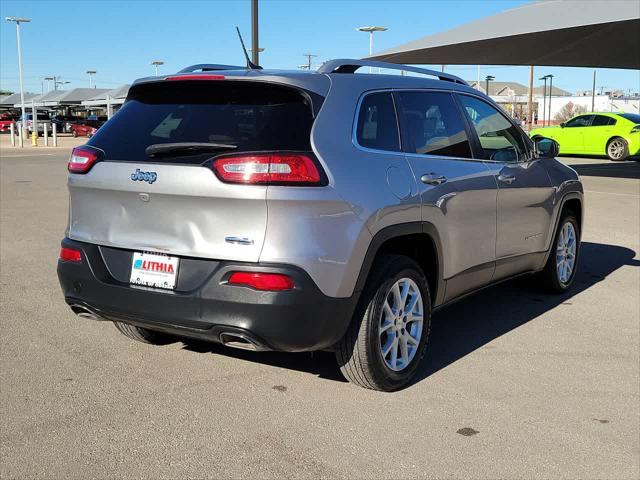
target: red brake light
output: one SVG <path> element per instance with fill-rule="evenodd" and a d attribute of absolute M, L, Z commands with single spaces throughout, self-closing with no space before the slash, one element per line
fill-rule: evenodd
<path fill-rule="evenodd" d="M 60 251 L 59 258 L 61 261 L 70 262 L 81 262 L 81 251 L 69 248 L 62 247 Z"/>
<path fill-rule="evenodd" d="M 321 181 L 320 171 L 314 162 L 308 155 L 291 153 L 273 153 L 271 154 L 261 154 L 220 157 L 214 161 L 213 166 L 214 171 L 220 180 L 227 183 L 275 185 L 279 184 L 284 185 L 319 185 Z"/>
<path fill-rule="evenodd" d="M 229 278 L 228 283 L 231 285 L 247 286 L 254 289 L 264 291 L 279 291 L 290 290 L 294 288 L 294 281 L 288 276 L 283 274 L 254 272 L 234 272 Z"/>
<path fill-rule="evenodd" d="M 99 157 L 99 151 L 90 148 L 85 146 L 86 147 L 77 147 L 72 150 L 72 153 L 68 163 L 68 171 L 71 173 L 78 173 L 82 174 L 88 172 L 97 161 Z"/>
<path fill-rule="evenodd" d="M 170 81 L 193 80 L 222 80 L 226 77 L 222 75 L 198 74 L 187 74 L 185 75 L 179 75 L 166 77 L 165 80 Z"/>

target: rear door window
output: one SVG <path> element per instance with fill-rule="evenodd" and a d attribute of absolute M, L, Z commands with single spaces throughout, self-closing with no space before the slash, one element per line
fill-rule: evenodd
<path fill-rule="evenodd" d="M 196 155 L 148 158 L 144 150 L 150 145 L 166 143 L 217 143 L 235 146 L 234 152 L 286 150 L 293 151 L 311 151 L 310 136 L 313 119 L 311 101 L 308 96 L 295 89 L 266 83 L 231 81 L 181 81 L 143 84 L 132 88 L 127 101 L 112 119 L 99 129 L 88 144 L 104 150 L 106 159 L 119 160 L 189 163 L 201 163 L 203 155 L 209 158 L 215 155 L 210 152 Z"/>
<path fill-rule="evenodd" d="M 472 158 L 470 145 L 461 114 L 455 103 L 451 94 L 442 92 L 410 91 L 398 93 L 403 130 L 407 143 L 404 149 L 407 153 L 412 153 L 461 158 Z"/>
<path fill-rule="evenodd" d="M 616 121 L 614 118 L 606 116 L 600 115 L 595 115 L 591 124 L 591 126 L 608 126 L 615 125 Z"/>
<path fill-rule="evenodd" d="M 358 116 L 356 132 L 357 141 L 360 146 L 373 149 L 400 152 L 400 139 L 396 114 L 392 96 L 390 92 L 378 92 L 366 95 L 361 104 Z"/>

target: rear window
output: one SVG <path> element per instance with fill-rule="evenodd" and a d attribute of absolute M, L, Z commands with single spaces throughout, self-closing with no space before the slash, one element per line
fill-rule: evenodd
<path fill-rule="evenodd" d="M 222 81 L 192 81 L 145 84 L 132 88 L 128 99 L 116 115 L 93 136 L 89 144 L 104 150 L 106 159 L 117 160 L 183 162 L 202 162 L 201 156 L 209 158 L 216 154 L 211 152 L 200 155 L 148 158 L 145 151 L 148 146 L 161 143 L 195 142 L 228 144 L 237 146 L 234 152 L 277 150 L 311 151 L 310 138 L 313 116 L 310 99 L 300 91 L 287 87 L 265 83 Z"/>
<path fill-rule="evenodd" d="M 618 115 L 637 124 L 640 124 L 640 114 L 626 113 L 622 113 Z"/>

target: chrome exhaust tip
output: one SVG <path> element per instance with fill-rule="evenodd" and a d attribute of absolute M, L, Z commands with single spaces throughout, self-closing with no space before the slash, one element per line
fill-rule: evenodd
<path fill-rule="evenodd" d="M 256 351 L 260 350 L 259 346 L 254 343 L 254 341 L 247 336 L 242 334 L 231 332 L 222 332 L 219 336 L 221 343 L 226 346 L 245 350 Z"/>
<path fill-rule="evenodd" d="M 72 310 L 77 316 L 82 318 L 96 321 L 100 321 L 104 320 L 86 307 L 82 305 L 76 305 L 78 304 L 70 306 Z"/>

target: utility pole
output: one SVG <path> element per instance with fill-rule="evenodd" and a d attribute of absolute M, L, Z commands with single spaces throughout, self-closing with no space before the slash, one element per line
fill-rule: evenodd
<path fill-rule="evenodd" d="M 252 46 L 251 50 L 252 58 L 252 63 L 259 66 L 259 24 L 258 17 L 259 11 L 258 4 L 258 0 L 251 0 L 251 10 L 252 32 Z"/>
<path fill-rule="evenodd" d="M 20 92 L 21 104 L 21 131 L 21 138 L 23 138 L 26 130 L 25 126 L 26 124 L 26 111 L 24 101 L 23 74 L 22 59 L 21 46 L 20 27 L 20 23 L 29 23 L 30 19 L 25 18 L 13 17 L 6 17 L 6 20 L 10 22 L 15 22 L 16 26 L 17 43 L 18 55 L 19 77 Z M 22 141 L 21 144 L 22 147 Z"/>
<path fill-rule="evenodd" d="M 317 55 L 309 53 L 305 54 L 302 55 L 306 57 L 307 57 L 308 62 L 307 63 L 307 68 L 310 72 L 311 71 L 312 65 L 312 58 L 317 57 Z"/>

